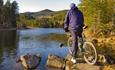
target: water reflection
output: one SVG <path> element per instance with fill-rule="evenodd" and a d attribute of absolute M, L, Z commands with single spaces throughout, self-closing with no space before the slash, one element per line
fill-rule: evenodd
<path fill-rule="evenodd" d="M 41 53 L 42 55 L 42 57 L 40 65 L 38 69 L 39 70 L 48 70 L 45 66 L 45 65 L 47 58 L 47 57 L 49 53 L 52 54 L 58 55 L 62 57 L 65 57 L 68 51 L 66 47 L 60 48 L 59 47 L 59 43 L 63 43 L 66 44 L 67 39 L 64 33 L 63 29 L 58 28 L 50 29 L 38 28 L 36 29 L 21 30 L 13 31 L 0 31 L 0 70 L 22 70 L 20 66 L 17 64 L 16 64 L 15 60 L 16 56 L 23 55 L 28 53 L 32 54 L 36 54 Z M 53 69 L 51 70 L 55 70 L 57 69 Z"/>
<path fill-rule="evenodd" d="M 42 57 L 40 65 L 40 70 L 47 70 L 47 67 L 46 69 L 45 65 L 47 58 L 48 54 L 53 54 L 58 55 L 62 57 L 65 57 L 67 53 L 67 51 L 68 51 L 66 47 L 61 48 L 60 49 L 59 44 L 62 43 L 66 44 L 67 39 L 65 33 L 64 35 L 64 31 L 61 29 L 60 28 L 48 29 L 44 28 L 46 29 L 40 29 L 26 30 L 20 31 L 19 44 L 18 51 L 18 55 L 27 54 L 27 53 L 34 54 L 41 53 L 42 55 Z M 54 68 L 53 70 L 55 70 Z"/>
<path fill-rule="evenodd" d="M 17 46 L 16 48 L 18 39 L 17 35 L 17 31 L 15 30 L 4 30 L 0 31 L 0 64 L 2 65 L 3 64 L 2 68 L 4 65 L 4 63 L 6 63 L 6 59 L 7 61 L 10 57 L 11 56 L 15 56 L 16 54 L 16 50 Z M 1 66 L 0 68 L 1 70 Z M 4 62 L 4 61 L 5 61 L 5 62 Z"/>

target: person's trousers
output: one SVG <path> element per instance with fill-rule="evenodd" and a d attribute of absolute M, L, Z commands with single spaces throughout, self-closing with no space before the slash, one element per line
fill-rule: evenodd
<path fill-rule="evenodd" d="M 78 48 L 78 37 L 81 37 L 82 39 L 82 34 L 83 30 L 84 29 L 80 28 L 76 30 L 71 30 L 70 33 L 71 31 L 72 41 L 72 49 L 71 47 L 72 55 L 75 59 L 77 54 Z"/>

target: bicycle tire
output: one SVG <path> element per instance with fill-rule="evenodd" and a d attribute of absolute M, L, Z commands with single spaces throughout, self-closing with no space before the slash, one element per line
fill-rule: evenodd
<path fill-rule="evenodd" d="M 72 37 L 69 37 L 68 42 L 67 40 L 67 45 L 68 47 L 72 47 Z"/>
<path fill-rule="evenodd" d="M 83 47 L 85 52 L 83 58 L 84 56 L 84 59 L 86 62 L 87 63 L 91 65 L 92 65 L 96 64 L 97 60 L 97 51 L 94 45 L 92 44 L 94 43 L 88 42 L 84 42 Z M 90 62 L 89 58 L 88 60 L 89 56 L 87 59 L 86 52 L 87 54 L 86 49 L 89 47 L 86 45 L 90 45 L 90 50 L 92 48 L 91 52 L 92 50 L 94 53 L 94 60 Z"/>

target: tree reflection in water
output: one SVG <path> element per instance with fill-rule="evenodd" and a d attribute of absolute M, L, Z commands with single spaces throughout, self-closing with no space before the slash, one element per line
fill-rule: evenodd
<path fill-rule="evenodd" d="M 17 35 L 17 31 L 15 30 L 4 30 L 0 31 L 0 65 L 4 60 L 4 59 L 10 56 L 10 55 L 15 56 L 16 54 L 16 48 L 18 47 L 16 47 L 18 39 Z"/>

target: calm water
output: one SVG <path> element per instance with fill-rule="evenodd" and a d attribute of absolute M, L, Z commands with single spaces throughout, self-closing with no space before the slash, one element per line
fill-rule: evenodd
<path fill-rule="evenodd" d="M 36 54 L 41 53 L 42 55 L 42 59 L 40 64 L 38 68 L 36 69 L 39 70 L 49 70 L 51 69 L 48 69 L 45 65 L 47 58 L 48 54 L 53 54 L 58 55 L 62 57 L 65 57 L 67 55 L 68 51 L 66 47 L 61 48 L 60 49 L 59 44 L 62 43 L 66 44 L 66 39 L 63 29 L 59 28 L 51 29 L 53 28 L 49 29 L 45 28 L 46 29 L 42 28 L 38 28 L 34 29 L 23 30 L 11 31 L 0 31 L 0 70 L 17 70 L 15 69 L 21 70 L 22 68 L 19 64 L 15 62 L 17 56 L 23 55 L 28 53 L 31 54 Z M 53 69 L 51 70 L 56 70 L 57 69 Z"/>

